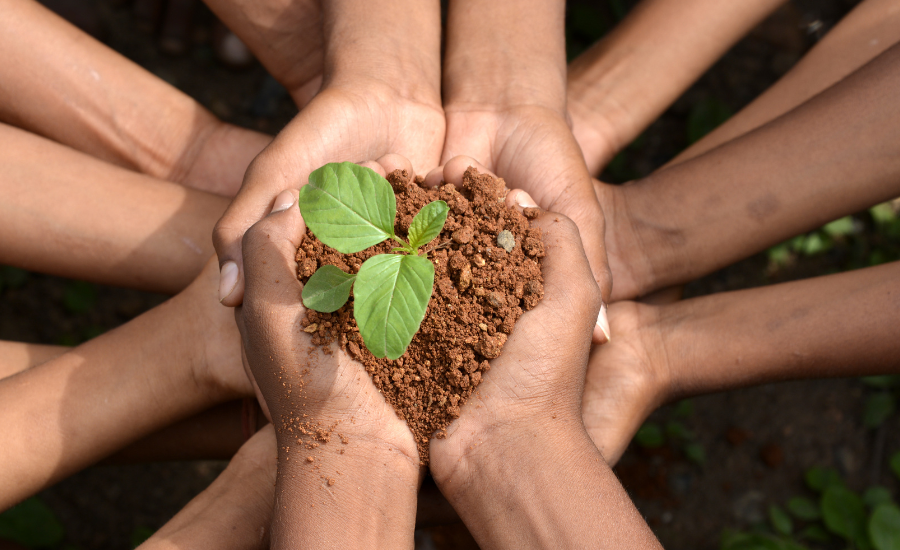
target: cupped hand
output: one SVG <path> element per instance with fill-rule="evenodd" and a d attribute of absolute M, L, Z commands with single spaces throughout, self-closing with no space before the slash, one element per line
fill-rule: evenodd
<path fill-rule="evenodd" d="M 609 464 L 613 465 L 619 460 L 637 431 L 648 416 L 667 399 L 669 375 L 663 344 L 663 336 L 658 327 L 655 307 L 634 302 L 622 301 L 610 305 L 609 314 L 614 337 L 607 345 L 594 347 L 591 352 L 586 375 L 582 406 L 583 422 L 592 440 Z"/>
<path fill-rule="evenodd" d="M 232 312 L 220 306 L 217 299 L 218 276 L 216 258 L 212 257 L 192 283 L 169 302 L 159 307 L 176 309 L 173 315 L 174 322 L 182 324 L 185 343 L 193 348 L 185 351 L 185 356 L 191 358 L 190 368 L 194 370 L 193 378 L 225 399 L 252 396 L 254 392 L 241 360 L 241 340 Z"/>
<path fill-rule="evenodd" d="M 297 106 L 302 109 L 312 98 L 321 86 L 325 53 L 321 2 L 317 0 L 205 0 L 205 2 L 227 27 L 238 36 L 273 77 L 288 90 Z"/>
<path fill-rule="evenodd" d="M 508 185 L 527 191 L 541 208 L 562 213 L 577 224 L 595 279 L 607 301 L 612 293 L 612 281 L 604 239 L 606 230 L 604 213 L 592 187 L 592 182 L 580 150 L 562 114 L 553 109 L 532 105 L 526 105 L 503 108 L 474 109 L 467 105 L 446 105 L 447 134 L 442 157 L 445 172 L 457 172 L 457 166 L 471 161 L 460 155 L 474 158 L 489 171 L 506 180 Z M 603 343 L 609 339 L 609 327 L 604 310 L 596 320 L 595 343 Z"/>
<path fill-rule="evenodd" d="M 531 224 L 542 229 L 546 253 L 543 263 L 544 298 L 534 309 L 524 314 L 517 323 L 499 358 L 493 360 L 478 389 L 461 409 L 459 418 L 446 428 L 447 438 L 431 441 L 431 470 L 442 491 L 466 464 L 468 454 L 480 452 L 480 448 L 491 449 L 491 439 L 515 437 L 515 433 L 578 428 L 584 433 L 581 417 L 581 401 L 585 370 L 590 350 L 590 338 L 601 304 L 600 292 L 593 278 L 576 225 L 564 216 L 543 211 Z M 528 205 L 530 198 L 523 192 L 514 190 L 509 193 L 507 201 Z"/>
<path fill-rule="evenodd" d="M 413 435 L 378 391 L 364 367 L 333 344 L 327 348 L 312 345 L 312 338 L 300 323 L 307 314 L 301 300 L 302 286 L 297 277 L 296 251 L 304 235 L 305 225 L 296 204 L 297 191 L 290 190 L 278 195 L 273 212 L 254 225 L 244 236 L 244 255 L 247 280 L 245 300 L 236 312 L 247 362 L 278 434 L 280 457 L 302 460 L 310 450 L 334 436 L 325 435 L 333 432 L 350 445 L 373 444 L 395 450 L 418 467 L 419 459 Z"/>

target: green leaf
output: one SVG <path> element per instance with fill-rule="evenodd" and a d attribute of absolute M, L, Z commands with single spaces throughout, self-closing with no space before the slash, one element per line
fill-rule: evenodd
<path fill-rule="evenodd" d="M 304 306 L 315 311 L 328 313 L 336 311 L 347 302 L 356 275 L 348 274 L 333 265 L 322 265 L 309 279 L 302 290 L 302 299 Z"/>
<path fill-rule="evenodd" d="M 770 523 L 775 531 L 783 535 L 788 536 L 793 532 L 793 522 L 787 513 L 780 507 L 776 505 L 769 506 L 768 512 Z"/>
<path fill-rule="evenodd" d="M 57 518 L 53 511 L 37 498 L 33 497 L 19 504 L 0 514 L 0 539 L 10 540 L 28 547 L 51 547 L 60 544 L 64 537 L 64 528 Z"/>
<path fill-rule="evenodd" d="M 890 203 L 882 203 L 870 208 L 869 211 L 874 221 L 879 225 L 888 223 L 896 218 L 896 214 Z"/>
<path fill-rule="evenodd" d="M 874 547 L 878 550 L 900 550 L 900 510 L 894 504 L 883 504 L 874 510 L 868 524 L 868 532 Z"/>
<path fill-rule="evenodd" d="M 96 286 L 90 283 L 82 281 L 70 281 L 65 288 L 63 300 L 64 305 L 67 310 L 73 313 L 83 313 L 91 309 L 97 301 L 97 291 Z"/>
<path fill-rule="evenodd" d="M 792 254 L 787 243 L 783 243 L 770 248 L 767 252 L 768 261 L 771 266 L 776 267 L 782 267 L 788 265 L 792 259 Z"/>
<path fill-rule="evenodd" d="M 859 546 L 861 539 L 865 539 L 866 519 L 865 507 L 861 498 L 856 494 L 845 487 L 833 485 L 826 489 L 821 500 L 821 507 L 824 523 L 830 531 Z"/>
<path fill-rule="evenodd" d="M 900 479 L 900 452 L 896 452 L 898 453 L 893 454 L 889 461 L 890 467 L 894 474 Z"/>
<path fill-rule="evenodd" d="M 839 475 L 835 470 L 818 467 L 812 467 L 805 474 L 805 480 L 808 487 L 813 490 L 820 493 L 824 491 L 829 487 L 834 485 L 843 486 L 843 482 Z"/>
<path fill-rule="evenodd" d="M 635 435 L 635 440 L 641 447 L 648 448 L 657 448 L 663 445 L 665 441 L 662 430 L 659 425 L 651 422 L 648 422 L 641 426 Z"/>
<path fill-rule="evenodd" d="M 863 500 L 868 508 L 875 510 L 874 509 L 881 505 L 893 503 L 892 495 L 887 487 L 879 486 L 874 486 L 867 489 L 863 494 Z"/>
<path fill-rule="evenodd" d="M 410 226 L 408 237 L 410 247 L 414 250 L 431 242 L 441 231 L 446 221 L 449 210 L 449 208 L 446 202 L 440 200 L 429 203 L 420 210 L 414 218 Z"/>
<path fill-rule="evenodd" d="M 876 428 L 885 422 L 890 415 L 896 410 L 896 401 L 894 396 L 889 392 L 879 392 L 868 397 L 865 404 L 865 408 L 863 420 L 865 427 L 872 429 Z"/>
<path fill-rule="evenodd" d="M 813 521 L 819 519 L 821 515 L 818 505 L 810 499 L 803 497 L 793 497 L 788 501 L 787 506 L 788 509 L 796 518 L 807 521 Z"/>
<path fill-rule="evenodd" d="M 683 447 L 683 451 L 686 457 L 692 462 L 701 466 L 705 463 L 706 457 L 704 447 L 698 443 L 688 443 Z"/>
<path fill-rule="evenodd" d="M 813 256 L 828 250 L 832 247 L 832 243 L 821 235 L 819 232 L 814 232 L 806 238 L 803 244 L 802 253 L 807 256 Z"/>
<path fill-rule="evenodd" d="M 692 439 L 694 436 L 683 423 L 676 421 L 670 421 L 666 423 L 665 430 L 666 436 L 670 439 L 678 441 L 684 441 Z"/>
<path fill-rule="evenodd" d="M 822 227 L 825 233 L 832 237 L 839 237 L 848 235 L 854 233 L 855 229 L 855 225 L 852 216 L 847 216 L 831 222 Z"/>
<path fill-rule="evenodd" d="M 348 162 L 327 164 L 311 173 L 307 184 L 301 188 L 298 203 L 305 222 L 316 237 L 325 244 L 345 254 L 358 252 L 394 236 L 393 226 L 396 213 L 396 199 L 390 184 L 373 170 Z"/>
<path fill-rule="evenodd" d="M 682 418 L 686 418 L 692 415 L 694 410 L 693 403 L 690 399 L 683 399 L 676 404 L 674 411 L 675 416 Z"/>
<path fill-rule="evenodd" d="M 397 359 L 404 353 L 423 320 L 433 290 L 434 276 L 434 265 L 426 258 L 415 255 L 377 255 L 365 261 L 359 271 L 355 285 L 354 315 L 366 347 L 378 358 Z"/>

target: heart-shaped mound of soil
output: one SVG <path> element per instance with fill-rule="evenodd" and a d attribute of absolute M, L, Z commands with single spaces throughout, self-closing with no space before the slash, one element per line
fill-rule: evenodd
<path fill-rule="evenodd" d="M 405 170 L 387 175 L 397 197 L 396 235 L 405 237 L 415 214 L 430 201 L 444 200 L 451 209 L 441 234 L 431 243 L 429 255 L 435 266 L 435 287 L 423 321 L 405 354 L 396 360 L 376 359 L 365 347 L 352 313 L 353 299 L 333 313 L 320 313 L 309 309 L 302 323 L 315 345 L 326 346 L 337 340 L 343 350 L 362 363 L 381 393 L 407 423 L 415 437 L 422 463 L 428 463 L 428 442 L 433 433 L 441 437 L 444 428 L 458 416 L 460 409 L 490 367 L 488 360 L 499 356 L 521 313 L 534 307 L 543 296 L 542 262 L 544 247 L 540 228 L 530 228 L 529 218 L 537 216 L 537 209 L 527 209 L 524 214 L 505 205 L 505 182 L 469 168 L 464 175 L 462 191 L 449 183 L 431 190 L 421 187 L 422 180 L 411 181 Z M 355 254 L 342 254 L 324 245 L 309 230 L 297 251 L 298 277 L 304 284 L 321 265 L 331 264 L 348 273 L 357 273 L 365 260 L 379 253 L 390 253 L 393 243 L 385 242 Z"/>

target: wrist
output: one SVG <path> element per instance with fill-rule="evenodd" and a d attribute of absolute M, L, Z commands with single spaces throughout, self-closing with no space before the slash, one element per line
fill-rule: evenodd
<path fill-rule="evenodd" d="M 289 547 L 344 548 L 348 546 L 364 548 L 412 548 L 420 468 L 417 456 L 414 461 L 387 442 L 352 436 L 342 439 L 335 433 L 331 440 L 316 447 L 300 444 L 283 432 L 278 439 L 278 478 L 276 482 L 276 507 L 273 522 L 273 548 Z M 347 521 L 347 518 L 365 518 L 365 521 Z"/>

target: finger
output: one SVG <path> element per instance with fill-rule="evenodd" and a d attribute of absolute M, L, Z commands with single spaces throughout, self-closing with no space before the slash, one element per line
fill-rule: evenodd
<path fill-rule="evenodd" d="M 386 177 L 387 173 L 382 165 L 375 161 L 367 161 L 356 163 L 360 166 L 368 168 L 373 170 L 383 177 Z"/>
<path fill-rule="evenodd" d="M 544 283 L 544 298 L 534 310 L 534 314 L 524 315 L 519 322 L 525 324 L 520 332 L 518 328 L 512 333 L 511 340 L 518 334 L 545 334 L 551 340 L 540 348 L 554 347 L 570 351 L 580 348 L 584 360 L 573 363 L 585 366 L 590 348 L 590 335 L 601 306 L 600 292 L 595 282 L 586 257 L 578 230 L 574 223 L 563 215 L 541 210 L 539 215 L 530 224 L 542 230 L 545 252 L 542 268 Z M 529 208 L 526 198 L 517 192 L 516 196 Z M 527 326 L 535 322 L 534 328 Z M 531 344 L 540 345 L 537 341 Z M 517 349 L 511 345 L 509 349 Z"/>
<path fill-rule="evenodd" d="M 444 165 L 443 176 L 445 182 L 450 183 L 461 188 L 463 184 L 463 177 L 466 171 L 470 167 L 474 167 L 480 174 L 489 174 L 493 177 L 497 177 L 494 173 L 477 160 L 471 157 L 461 155 L 451 159 Z"/>
<path fill-rule="evenodd" d="M 444 182 L 443 175 L 443 170 L 445 166 L 441 165 L 429 171 L 426 175 L 424 179 L 423 186 L 429 188 L 434 188 L 439 186 Z"/>
<path fill-rule="evenodd" d="M 244 236 L 242 243 L 246 281 L 245 299 L 243 315 L 247 315 L 248 303 L 265 308 L 272 306 L 285 305 L 294 308 L 300 305 L 300 296 L 301 286 L 296 276 L 296 251 L 305 233 L 306 228 L 299 210 L 296 206 L 298 192 L 294 190 L 286 190 L 276 198 L 281 201 L 271 213 L 251 227 Z"/>
<path fill-rule="evenodd" d="M 386 154 L 375 161 L 382 166 L 386 174 L 389 174 L 397 170 L 406 171 L 410 180 L 415 179 L 415 173 L 411 161 L 405 156 L 397 154 Z"/>

